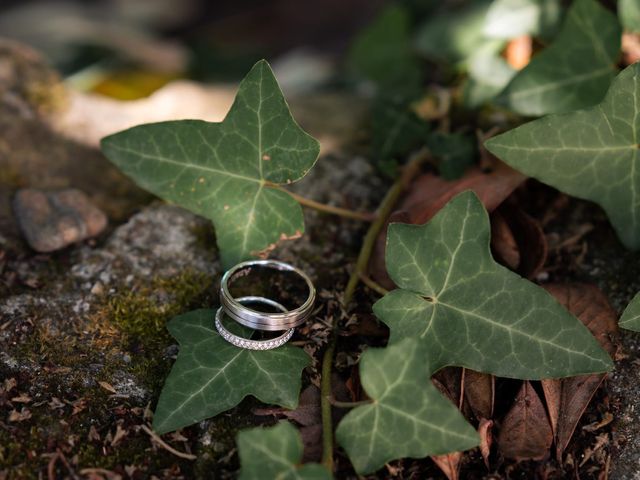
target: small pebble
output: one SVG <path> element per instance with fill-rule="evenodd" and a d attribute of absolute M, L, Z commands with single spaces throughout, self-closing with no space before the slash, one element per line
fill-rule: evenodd
<path fill-rule="evenodd" d="M 96 282 L 91 289 L 91 294 L 96 295 L 101 295 L 103 292 L 104 294 L 104 287 L 102 283 L 100 282 Z"/>
<path fill-rule="evenodd" d="M 107 225 L 107 216 L 93 204 L 83 192 L 75 189 L 69 189 L 54 191 L 45 191 L 27 188 L 19 190 L 16 194 L 13 203 L 14 212 L 21 230 L 30 246 L 36 251 L 45 253 L 59 250 L 69 245 L 100 234 Z"/>

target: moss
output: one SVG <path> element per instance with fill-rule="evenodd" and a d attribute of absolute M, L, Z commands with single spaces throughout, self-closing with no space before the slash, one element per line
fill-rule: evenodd
<path fill-rule="evenodd" d="M 167 343 L 168 337 L 165 326 L 168 320 L 203 301 L 212 289 L 213 280 L 205 274 L 187 271 L 170 278 L 156 278 L 149 283 L 120 293 L 108 300 L 105 313 L 110 320 L 127 336 L 131 339 L 151 347 Z"/>

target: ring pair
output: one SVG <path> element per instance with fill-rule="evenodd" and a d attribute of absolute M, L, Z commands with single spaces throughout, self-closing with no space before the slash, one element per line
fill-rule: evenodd
<path fill-rule="evenodd" d="M 316 294 L 313 284 L 308 276 L 301 270 L 284 262 L 273 260 L 255 260 L 240 263 L 229 270 L 223 275 L 220 290 L 221 306 L 216 313 L 215 324 L 216 328 L 222 337 L 230 343 L 241 348 L 256 350 L 267 350 L 279 347 L 288 341 L 292 337 L 295 328 L 307 320 L 312 312 Z M 231 295 L 230 290 L 231 285 L 238 279 L 249 275 L 258 268 L 266 268 L 283 272 L 292 272 L 299 276 L 306 284 L 308 295 L 303 304 L 293 310 L 289 310 L 276 301 L 260 296 L 245 296 L 236 298 Z M 281 336 L 267 340 L 255 340 L 242 337 L 235 334 L 225 328 L 222 322 L 223 313 L 240 324 L 255 330 L 268 331 L 285 331 Z M 279 312 L 272 313 L 264 312 L 253 309 L 246 304 L 259 303 L 275 308 Z"/>

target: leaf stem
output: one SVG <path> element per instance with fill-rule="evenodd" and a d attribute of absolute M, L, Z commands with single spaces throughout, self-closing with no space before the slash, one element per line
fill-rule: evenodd
<path fill-rule="evenodd" d="M 359 280 L 364 273 L 375 244 L 376 239 L 386 222 L 402 192 L 413 178 L 421 165 L 429 156 L 428 150 L 424 148 L 413 154 L 399 177 L 387 193 L 378 209 L 377 215 L 371 224 L 362 245 L 355 268 L 350 277 L 343 298 L 343 305 L 347 307 L 352 298 Z M 337 322 L 334 318 L 331 339 L 322 359 L 321 384 L 321 408 L 323 457 L 322 462 L 332 473 L 334 468 L 333 453 L 333 432 L 332 409 L 331 374 L 333 359 L 336 347 L 336 336 Z"/>
<path fill-rule="evenodd" d="M 348 218 L 369 222 L 373 222 L 377 216 L 374 213 L 368 212 L 361 212 L 334 206 L 318 202 L 307 198 L 287 190 L 281 186 L 276 184 L 268 183 L 269 187 L 285 192 L 294 198 L 299 203 L 304 206 L 323 212 Z"/>
<path fill-rule="evenodd" d="M 331 473 L 333 473 L 334 462 L 333 459 L 333 430 L 332 407 L 331 402 L 332 398 L 331 385 L 331 375 L 332 363 L 336 345 L 336 337 L 335 332 L 332 332 L 332 337 L 322 359 L 321 384 L 321 405 L 322 435 L 323 455 L 322 462 Z M 336 321 L 334 318 L 334 325 L 333 330 L 335 330 Z"/>
<path fill-rule="evenodd" d="M 381 285 L 374 280 L 369 276 L 362 272 L 360 272 L 359 276 L 361 281 L 369 288 L 382 296 L 386 295 L 389 291 Z"/>
<path fill-rule="evenodd" d="M 370 400 L 366 400 L 355 402 L 351 402 L 339 401 L 332 398 L 330 402 L 333 407 L 342 408 L 352 408 L 363 405 L 371 404 L 373 402 Z"/>
<path fill-rule="evenodd" d="M 343 303 L 346 307 L 351 300 L 361 276 L 365 271 L 372 253 L 376 240 L 404 189 L 406 188 L 417 172 L 421 164 L 429 157 L 429 153 L 428 149 L 424 148 L 414 154 L 404 168 L 402 173 L 389 190 L 379 206 L 376 219 L 370 226 L 365 237 L 354 269 L 348 281 L 343 299 Z"/>

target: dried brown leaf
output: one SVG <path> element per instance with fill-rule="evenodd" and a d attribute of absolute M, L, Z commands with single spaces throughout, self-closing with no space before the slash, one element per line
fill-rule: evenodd
<path fill-rule="evenodd" d="M 529 381 L 524 381 L 512 407 L 503 420 L 498 439 L 498 446 L 504 457 L 520 460 L 526 460 L 530 459 L 537 460 L 543 459 L 547 455 L 553 440 L 553 435 L 550 422 L 547 416 L 543 403 Z"/>
<path fill-rule="evenodd" d="M 478 427 L 478 431 L 480 438 L 480 451 L 487 469 L 490 469 L 489 456 L 490 458 L 491 447 L 493 443 L 493 436 L 492 429 L 494 424 L 493 420 L 481 418 Z"/>
<path fill-rule="evenodd" d="M 556 442 L 556 454 L 559 459 L 570 440 L 578 422 L 594 394 L 607 374 L 595 374 L 561 379 L 543 380 L 542 384 Z M 577 316 L 594 335 L 602 347 L 613 357 L 618 349 L 617 338 L 617 316 L 604 294 L 596 286 L 584 284 L 570 284 L 564 285 L 552 284 L 544 287 L 572 313 Z"/>
<path fill-rule="evenodd" d="M 450 480 L 458 480 L 461 461 L 463 456 L 463 452 L 454 452 L 452 453 L 435 456 L 431 456 L 431 458 L 434 462 L 446 476 Z"/>
<path fill-rule="evenodd" d="M 476 372 L 472 370 L 466 369 L 464 379 L 464 395 L 474 415 L 479 419 L 490 419 L 493 415 L 493 410 L 495 390 L 495 377 L 489 374 Z"/>

